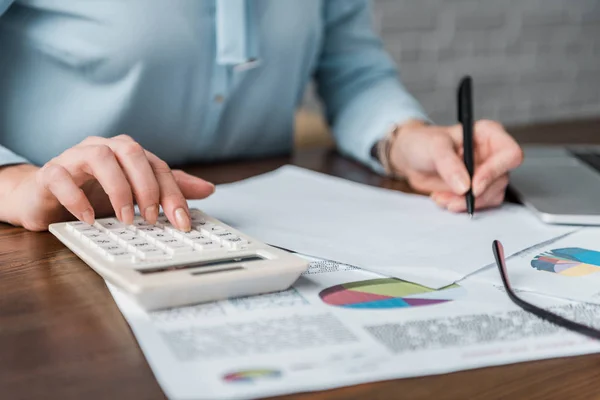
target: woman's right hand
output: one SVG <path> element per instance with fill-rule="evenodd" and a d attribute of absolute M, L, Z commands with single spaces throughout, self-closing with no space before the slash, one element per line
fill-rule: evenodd
<path fill-rule="evenodd" d="M 125 224 L 132 224 L 134 216 L 134 204 L 138 205 L 142 216 L 150 223 L 156 223 L 160 205 L 171 223 L 185 232 L 192 228 L 186 199 L 204 199 L 214 192 L 214 184 L 180 171 L 172 171 L 167 164 L 128 136 L 123 135 L 112 138 L 89 137 L 39 168 L 31 165 L 20 165 L 4 168 L 0 173 L 0 179 L 16 179 L 9 193 L 5 193 L 2 220 L 35 231 L 47 230 L 49 224 L 75 218 L 93 224 L 95 217 L 114 215 Z"/>

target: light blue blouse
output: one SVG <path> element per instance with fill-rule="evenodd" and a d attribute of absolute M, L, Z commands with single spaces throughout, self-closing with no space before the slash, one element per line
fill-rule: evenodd
<path fill-rule="evenodd" d="M 98 1 L 56 0 L 0 0 L 0 165 L 29 162 L 40 165 L 91 135 L 110 137 L 124 132 L 172 165 L 196 162 L 282 154 L 290 151 L 293 144 L 293 118 L 308 81 L 314 77 L 339 147 L 342 152 L 377 169 L 369 149 L 392 125 L 410 118 L 426 118 L 420 106 L 399 82 L 395 65 L 372 30 L 369 2 L 365 0 L 115 0 Z"/>

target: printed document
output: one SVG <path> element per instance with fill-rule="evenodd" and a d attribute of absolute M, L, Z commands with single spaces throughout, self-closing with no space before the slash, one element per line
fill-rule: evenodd
<path fill-rule="evenodd" d="M 583 228 L 575 232 L 528 248 L 515 254 L 507 259 L 507 270 L 511 284 L 514 288 L 574 300 L 589 302 L 600 303 L 600 228 Z M 495 267 L 491 267 L 472 276 L 473 280 L 481 280 L 498 285 L 502 284 L 499 278 L 498 272 Z"/>
<path fill-rule="evenodd" d="M 109 286 L 118 306 L 130 325 L 159 383 L 170 399 L 245 399 L 347 386 L 368 382 L 445 373 L 474 368 L 533 360 L 598 352 L 600 347 L 597 342 L 545 322 L 513 305 L 502 291 L 489 284 L 468 280 L 436 290 L 329 261 L 313 261 L 301 278 L 288 291 L 152 312 L 146 312 L 114 287 Z M 598 326 L 600 305 L 578 303 L 525 293 L 528 299 L 581 322 Z"/>
<path fill-rule="evenodd" d="M 541 222 L 522 207 L 515 205 L 505 205 L 500 209 L 478 212 L 472 221 L 464 214 L 455 214 L 442 210 L 428 198 L 365 185 L 291 166 L 285 166 L 273 172 L 232 184 L 218 186 L 216 193 L 206 200 L 191 201 L 190 205 L 198 208 L 249 235 L 269 244 L 317 257 L 359 266 L 372 271 L 420 283 L 430 287 L 438 288 L 456 281 L 493 262 L 492 241 L 499 238 L 508 249 L 522 249 L 568 232 L 571 228 L 549 226 Z"/>

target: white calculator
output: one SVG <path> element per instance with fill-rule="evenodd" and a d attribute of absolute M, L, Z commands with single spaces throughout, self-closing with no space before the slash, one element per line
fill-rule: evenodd
<path fill-rule="evenodd" d="M 147 310 L 152 310 L 287 289 L 308 268 L 308 261 L 285 251 L 267 245 L 247 236 L 194 208 L 191 212 L 192 229 L 189 233 L 176 230 L 164 215 L 160 215 L 155 225 L 151 225 L 137 215 L 132 225 L 124 225 L 115 218 L 97 219 L 93 226 L 81 221 L 50 224 L 49 230 L 53 234 L 101 276 L 127 293 Z"/>

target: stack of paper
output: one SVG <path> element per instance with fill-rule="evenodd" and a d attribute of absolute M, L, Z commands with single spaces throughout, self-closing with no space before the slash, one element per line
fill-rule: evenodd
<path fill-rule="evenodd" d="M 171 399 L 241 399 L 323 389 L 396 378 L 429 375 L 493 365 L 598 352 L 600 344 L 543 321 L 513 305 L 500 286 L 497 269 L 485 266 L 493 262 L 491 242 L 500 238 L 509 254 L 508 268 L 516 288 L 561 296 L 566 300 L 523 291 L 523 298 L 585 324 L 599 325 L 600 299 L 600 231 L 546 226 L 521 207 L 506 205 L 499 209 L 478 213 L 475 221 L 441 210 L 423 197 L 373 188 L 293 167 L 284 167 L 274 172 L 234 184 L 220 186 L 211 199 L 190 204 L 264 242 L 331 261 L 314 259 L 309 269 L 288 291 L 147 313 L 113 287 L 108 286 L 136 336 L 160 385 Z M 589 301 L 580 304 L 567 299 Z"/>
<path fill-rule="evenodd" d="M 289 291 L 235 299 L 157 312 L 146 312 L 114 288 L 110 288 L 120 309 L 129 323 L 161 387 L 170 399 L 253 399 L 258 397 L 326 389 L 388 379 L 421 376 L 524 361 L 599 352 L 600 344 L 547 323 L 513 305 L 503 292 L 490 285 L 470 280 L 439 290 L 434 290 L 332 262 L 316 261 Z M 526 295 L 528 299 L 584 323 L 597 325 L 600 305 L 580 304 L 533 295 Z"/>
<path fill-rule="evenodd" d="M 463 214 L 453 214 L 438 207 L 427 198 L 364 185 L 291 166 L 285 166 L 273 172 L 236 183 L 219 186 L 215 194 L 206 200 L 190 202 L 190 206 L 197 207 L 236 228 L 267 243 L 302 253 L 361 267 L 369 270 L 439 288 L 458 280 L 493 262 L 492 243 L 494 239 L 501 240 L 508 252 L 514 252 L 571 231 L 573 228 L 551 227 L 542 223 L 522 207 L 515 205 L 506 205 L 499 209 L 477 213 L 473 221 Z"/>

